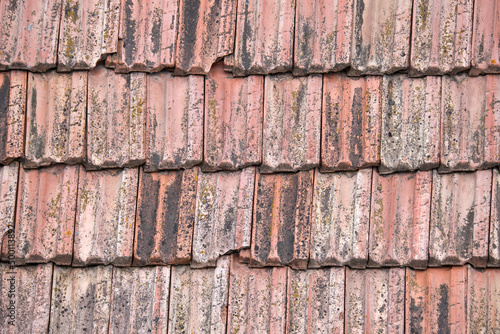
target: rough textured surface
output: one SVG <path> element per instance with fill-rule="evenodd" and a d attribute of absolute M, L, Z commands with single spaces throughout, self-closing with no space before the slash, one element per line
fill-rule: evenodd
<path fill-rule="evenodd" d="M 490 224 L 489 247 L 489 256 L 488 265 L 496 267 L 500 267 L 500 172 L 497 168 L 493 170 L 492 186 L 491 203 Z"/>
<path fill-rule="evenodd" d="M 500 332 L 500 269 L 492 269 L 485 271 L 476 270 L 469 266 L 468 269 L 467 310 L 467 333 L 496 333 Z"/>
<path fill-rule="evenodd" d="M 492 0 L 474 0 L 474 14 L 472 40 L 471 53 L 471 66 L 470 75 L 475 75 L 487 73 L 500 73 L 500 46 L 498 42 L 500 39 L 500 2 Z"/>
<path fill-rule="evenodd" d="M 16 208 L 17 183 L 19 171 L 19 162 L 13 162 L 9 165 L 0 167 L 0 261 L 11 261 L 15 259 L 16 247 L 14 224 L 14 215 Z"/>

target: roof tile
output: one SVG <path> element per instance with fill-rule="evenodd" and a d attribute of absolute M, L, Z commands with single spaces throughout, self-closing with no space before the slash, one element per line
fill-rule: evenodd
<path fill-rule="evenodd" d="M 8 261 L 15 260 L 11 257 L 15 256 L 15 216 L 17 188 L 18 183 L 19 163 L 17 162 L 13 162 L 9 165 L 0 167 L 0 249 L 0 261 Z"/>
<path fill-rule="evenodd" d="M 471 68 L 470 75 L 477 75 L 487 73 L 500 73 L 500 46 L 497 44 L 500 39 L 500 3 L 496 1 L 486 0 L 474 0 L 474 14 L 472 40 L 471 53 Z"/>
<path fill-rule="evenodd" d="M 500 331 L 500 269 L 491 269 L 484 271 L 476 270 L 469 266 L 468 271 L 467 308 L 467 333 L 496 333 Z"/>
<path fill-rule="evenodd" d="M 489 266 L 500 267 L 500 172 L 498 169 L 494 169 L 493 172 L 492 186 L 490 224 L 489 247 L 489 259 L 488 264 Z"/>

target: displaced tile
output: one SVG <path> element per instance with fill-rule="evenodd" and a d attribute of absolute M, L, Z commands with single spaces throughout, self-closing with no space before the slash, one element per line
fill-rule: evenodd
<path fill-rule="evenodd" d="M 231 262 L 229 292 L 229 301 L 227 333 L 285 333 L 286 319 L 286 304 L 287 268 L 283 267 L 263 268 L 249 268 L 238 260 L 238 256 L 233 256 Z"/>
<path fill-rule="evenodd" d="M 217 63 L 212 69 L 207 77 L 205 84 L 205 91 L 207 95 L 205 102 L 204 164 L 202 169 L 206 171 L 227 170 L 234 170 L 261 163 L 262 131 L 264 80 L 263 76 L 251 76 L 243 78 L 235 78 L 230 74 L 224 72 L 223 63 Z"/>
<path fill-rule="evenodd" d="M 381 160 L 380 173 L 386 173 L 400 171 L 427 170 L 439 167 L 440 160 L 441 77 L 409 78 L 405 75 L 383 76 L 382 111 Z"/>
<path fill-rule="evenodd" d="M 166 169 L 190 168 L 195 165 L 201 163 L 203 151 L 203 130 L 204 80 L 202 76 L 188 76 L 184 77 L 174 76 L 167 72 L 147 75 L 147 88 L 146 133 L 146 171 L 156 171 Z"/>
<path fill-rule="evenodd" d="M 407 68 L 409 64 L 412 0 L 355 0 L 354 11 L 354 21 L 352 37 L 352 45 L 351 68 L 349 72 L 351 75 L 370 74 L 390 74 Z"/>
<path fill-rule="evenodd" d="M 433 176 L 433 184 L 431 214 L 429 246 L 429 266 L 460 265 L 469 263 L 477 267 L 485 267 L 488 257 L 488 244 L 492 181 L 492 171 L 488 170 L 469 173 L 438 174 L 434 169 Z"/>
<path fill-rule="evenodd" d="M 74 72 L 65 74 L 52 71 L 44 74 L 29 73 L 28 78 L 28 92 L 27 97 L 28 105 L 26 119 L 26 139 L 25 159 L 24 167 L 29 168 L 38 167 L 58 163 L 74 164 L 83 162 L 85 155 L 85 142 L 87 95 L 87 72 Z"/>
<path fill-rule="evenodd" d="M 382 176 L 375 170 L 373 176 L 371 204 L 369 248 L 369 266 L 376 267 L 399 266 L 409 266 L 415 268 L 423 269 L 427 267 L 429 226 L 431 205 L 432 171 L 421 171 L 414 173 L 398 173 Z"/>
<path fill-rule="evenodd" d="M 87 70 L 94 68 L 96 64 L 99 60 L 103 59 L 106 54 L 112 53 L 116 53 L 117 49 L 120 8 L 120 0 L 63 0 L 63 7 L 60 31 L 58 55 L 58 71 Z"/>
<path fill-rule="evenodd" d="M 460 72 L 469 68 L 470 64 L 470 57 L 472 30 L 472 22 L 473 0 L 436 0 L 432 1 L 424 0 L 414 0 L 413 11 L 410 75 L 434 75 Z"/>
<path fill-rule="evenodd" d="M 55 265 L 52 289 L 52 299 L 50 311 L 50 324 L 49 333 L 82 333 L 86 332 L 107 334 L 109 324 L 111 287 L 113 269 L 112 266 L 96 266 L 84 268 L 59 267 Z"/>
<path fill-rule="evenodd" d="M 239 257 L 239 261 L 242 263 L 246 263 L 247 265 L 250 261 L 251 254 L 251 250 L 249 249 L 243 249 L 238 252 Z"/>
<path fill-rule="evenodd" d="M 62 0 L 23 0 L 21 1 L 2 1 L 0 5 L 0 70 L 11 69 L 28 69 L 32 71 L 44 71 L 56 67 L 57 55 L 57 50 L 62 4 Z"/>
<path fill-rule="evenodd" d="M 195 219 L 195 207 L 198 178 L 198 167 L 192 169 L 157 173 L 148 173 L 140 172 L 134 246 L 134 265 L 141 265 L 186 264 L 190 262 L 193 230 L 193 226 Z"/>
<path fill-rule="evenodd" d="M 500 46 L 498 42 L 500 39 L 500 2 L 492 0 L 474 0 L 474 14 L 472 40 L 471 55 L 471 66 L 470 75 L 476 75 L 488 73 L 500 73 Z"/>
<path fill-rule="evenodd" d="M 500 267 L 500 172 L 498 169 L 494 169 L 493 172 L 492 187 L 491 204 L 490 223 L 489 246 L 489 255 L 488 266 L 496 267 Z"/>
<path fill-rule="evenodd" d="M 261 172 L 296 171 L 314 168 L 319 164 L 321 125 L 321 106 L 322 78 L 319 74 L 305 77 L 293 77 L 288 74 L 281 75 L 265 76 L 265 91 L 263 137 L 263 163 L 261 167 Z"/>
<path fill-rule="evenodd" d="M 144 333 L 167 333 L 168 315 L 169 287 L 170 281 L 170 267 L 125 268 L 114 268 L 110 313 L 110 324 L 109 333 L 127 334 Z"/>
<path fill-rule="evenodd" d="M 144 131 L 146 114 L 144 110 L 146 106 L 146 77 L 145 73 L 117 74 L 110 70 L 100 66 L 89 72 L 88 109 L 87 160 L 87 169 L 133 167 L 142 164 L 145 160 L 145 140 Z"/>
<path fill-rule="evenodd" d="M 357 172 L 319 173 L 316 169 L 311 234 L 311 247 L 309 267 L 338 266 L 348 265 L 353 268 L 365 268 L 368 258 L 368 240 L 370 216 L 370 204 L 372 180 L 372 169 L 364 169 Z"/>
<path fill-rule="evenodd" d="M 205 74 L 209 72 L 213 63 L 225 56 L 233 53 L 236 27 L 236 1 L 230 0 L 221 0 L 217 1 L 205 0 L 179 0 L 179 31 L 177 35 L 177 46 L 175 58 L 175 71 L 179 74 Z"/>
<path fill-rule="evenodd" d="M 50 167 L 32 170 L 20 169 L 19 186 L 17 201 L 17 206 L 15 235 L 17 259 L 18 264 L 31 263 L 40 263 L 53 262 L 60 265 L 71 265 L 73 250 L 73 238 L 78 185 L 79 166 L 71 166 L 57 165 Z"/>
<path fill-rule="evenodd" d="M 350 0 L 296 0 L 295 33 L 294 68 L 294 74 L 299 75 L 314 73 L 322 73 L 338 71 L 350 66 L 353 13 L 353 7 L 354 1 Z"/>
<path fill-rule="evenodd" d="M 113 264 L 117 266 L 126 266 L 131 264 L 132 259 L 138 180 L 138 168 L 115 169 L 100 171 L 86 171 L 82 167 L 80 170 L 77 207 L 75 227 L 74 251 L 73 266 L 85 266 L 95 264 Z"/>
<path fill-rule="evenodd" d="M 256 179 L 255 202 L 254 206 L 250 266 L 264 266 L 287 265 L 299 269 L 306 269 L 309 255 L 310 232 L 313 190 L 313 171 L 304 171 L 299 173 L 269 174 L 257 174 Z"/>
<path fill-rule="evenodd" d="M 477 270 L 469 266 L 468 271 L 467 302 L 467 333 L 500 333 L 500 269 Z"/>
<path fill-rule="evenodd" d="M 0 244 L 0 261 L 15 261 L 15 221 L 14 223 L 15 216 L 17 188 L 18 183 L 19 163 L 17 162 L 13 162 L 9 165 L 3 166 L 0 167 Z"/>
<path fill-rule="evenodd" d="M 345 321 L 345 333 L 404 333 L 405 281 L 405 268 L 355 270 L 346 268 Z"/>
<path fill-rule="evenodd" d="M 170 294 L 169 315 L 168 334 L 181 333 L 204 333 L 219 334 L 226 333 L 226 326 L 228 301 L 230 257 L 224 257 L 217 260 L 217 268 L 197 269 L 192 269 L 188 266 L 175 266 L 171 268 L 172 273 L 171 278 Z"/>
<path fill-rule="evenodd" d="M 382 81 L 381 77 L 374 77 L 351 78 L 341 73 L 324 75 L 321 148 L 321 171 L 326 172 L 340 170 L 354 170 L 379 165 L 380 161 L 381 98 Z"/>
<path fill-rule="evenodd" d="M 234 57 L 234 66 L 233 71 L 235 75 L 264 74 L 283 72 L 287 72 L 292 69 L 293 53 L 294 31 L 295 4 L 296 0 L 263 0 L 261 1 L 238 1 L 236 31 Z"/>
<path fill-rule="evenodd" d="M 344 333 L 344 301 L 345 267 L 333 267 L 325 269 L 318 269 L 303 271 L 288 269 L 287 300 L 287 333 L 336 333 L 340 334 Z"/>

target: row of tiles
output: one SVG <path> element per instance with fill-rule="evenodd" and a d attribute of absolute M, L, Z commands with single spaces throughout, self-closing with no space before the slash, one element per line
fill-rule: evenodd
<path fill-rule="evenodd" d="M 275 0 L 252 1 L 220 0 L 158 0 L 154 1 L 128 0 L 36 0 L 11 1 L 1 0 L 0 8 L 0 69 L 25 69 L 41 71 L 56 67 L 61 71 L 93 68 L 99 60 L 106 59 L 106 64 L 119 72 L 142 71 L 151 72 L 170 67 L 180 74 L 206 74 L 217 59 L 225 58 L 226 69 L 237 75 L 264 74 L 293 71 L 297 74 L 324 73 L 350 68 L 350 74 L 390 74 L 400 70 L 408 70 L 411 75 L 430 75 L 459 72 L 470 69 L 472 75 L 500 72 L 500 4 L 494 0 Z"/>
<path fill-rule="evenodd" d="M 0 162 L 8 163 L 14 159 L 24 157 L 26 167 L 38 167 L 58 163 L 85 163 L 87 169 L 134 167 L 144 163 L 147 171 L 187 168 L 201 164 L 204 171 L 233 170 L 259 164 L 262 172 L 285 172 L 311 169 L 319 165 L 322 171 L 353 170 L 380 165 L 380 173 L 440 168 L 440 172 L 469 171 L 500 166 L 500 74 L 472 77 L 465 75 L 410 78 L 405 75 L 377 76 L 355 78 L 340 74 L 314 75 L 296 78 L 289 74 L 236 78 L 223 72 L 223 65 L 219 62 L 206 77 L 195 75 L 181 77 L 165 72 L 154 74 L 118 74 L 101 66 L 88 72 L 36 74 L 18 71 L 0 73 L 0 157 Z"/>
<path fill-rule="evenodd" d="M 13 163 L 0 171 L 0 212 L 3 260 L 19 264 L 53 262 L 60 265 L 85 266 L 99 264 L 130 266 L 189 264 L 193 267 L 211 267 L 222 255 L 239 251 L 253 267 L 274 266 L 290 266 L 298 269 L 348 265 L 353 268 L 402 266 L 417 268 L 470 264 L 478 267 L 500 267 L 500 173 L 497 169 L 465 173 L 440 174 L 435 171 L 381 175 L 371 168 L 353 172 L 321 173 L 312 170 L 295 173 L 259 174 L 253 166 L 234 172 L 203 173 L 196 168 L 180 171 L 145 173 L 136 167 L 119 170 L 88 171 L 78 166 L 57 166 L 27 170 Z"/>
<path fill-rule="evenodd" d="M 0 284 L 2 291 L 0 298 L 0 333 L 172 333 L 311 333 L 412 333 L 416 334 L 477 333 L 498 333 L 500 329 L 500 269 L 477 270 L 469 266 L 426 269 L 422 271 L 401 268 L 357 270 L 339 267 L 301 271 L 288 268 L 249 268 L 236 256 L 220 258 L 215 268 L 193 269 L 187 266 L 124 268 L 105 266 L 82 268 L 64 268 L 50 264 L 11 268 L 0 263 Z M 10 290 L 16 295 L 8 298 Z M 10 301 L 14 307 L 7 308 Z"/>

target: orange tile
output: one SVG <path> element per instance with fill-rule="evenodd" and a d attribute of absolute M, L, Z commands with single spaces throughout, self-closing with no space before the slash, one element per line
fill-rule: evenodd
<path fill-rule="evenodd" d="M 500 2 L 493 0 L 474 0 L 474 13 L 472 39 L 471 54 L 471 68 L 470 75 L 476 75 L 488 73 L 500 73 L 500 47 L 498 43 L 500 39 Z"/>

